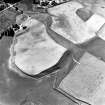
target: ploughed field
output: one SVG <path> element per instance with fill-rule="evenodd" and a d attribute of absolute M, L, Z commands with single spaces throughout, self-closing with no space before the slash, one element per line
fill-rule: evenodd
<path fill-rule="evenodd" d="M 15 43 L 12 47 L 13 50 L 15 54 L 13 57 L 14 61 L 15 64 L 24 72 L 31 75 L 35 75 L 40 73 L 45 70 L 51 67 L 57 63 L 62 56 L 66 50 L 65 48 L 58 44 L 53 40 L 50 37 L 47 33 L 44 25 L 40 22 L 34 19 L 30 19 L 23 23 L 23 25 L 27 25 L 28 31 L 25 32 L 18 36 L 18 33 L 16 36 L 18 37 L 14 38 L 14 43 Z"/>

